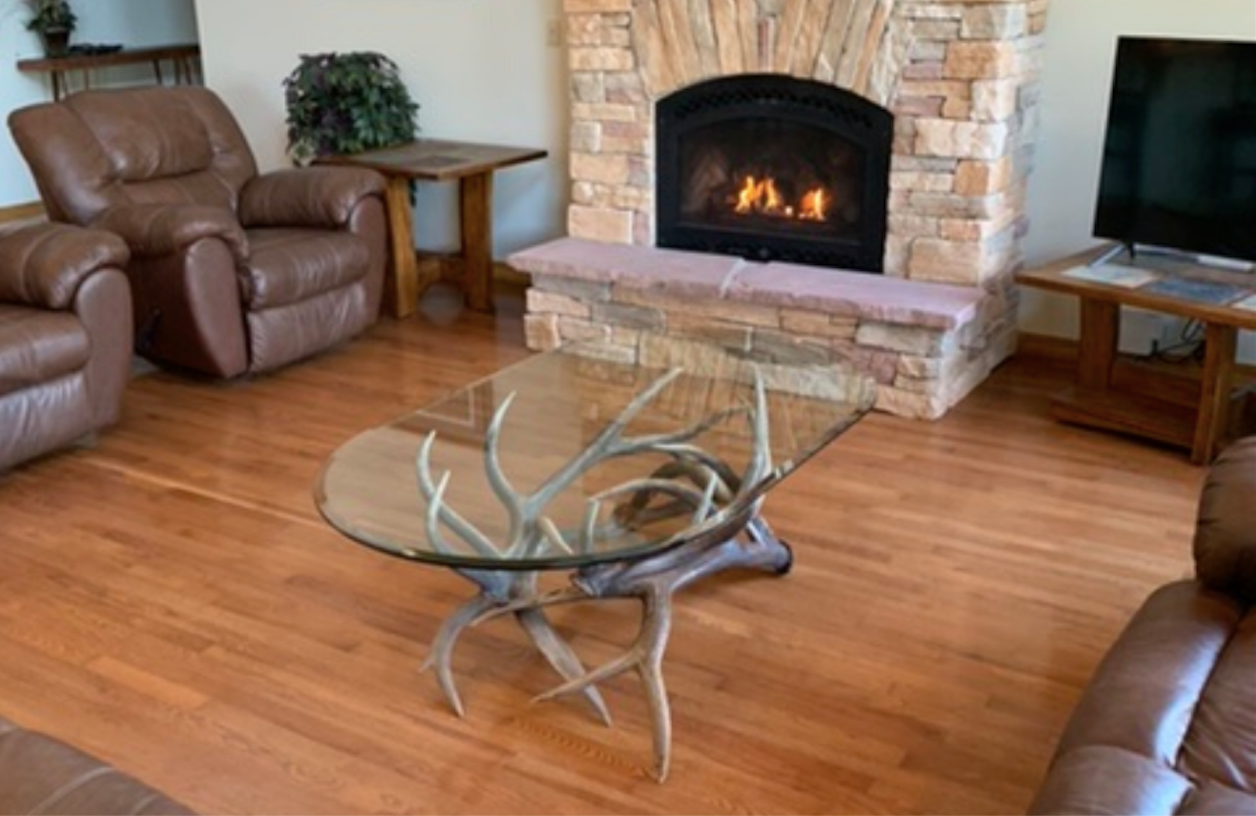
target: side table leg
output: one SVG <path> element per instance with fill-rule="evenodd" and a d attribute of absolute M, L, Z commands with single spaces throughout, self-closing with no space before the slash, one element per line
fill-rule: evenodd
<path fill-rule="evenodd" d="M 1233 373 L 1237 344 L 1237 330 L 1233 327 L 1210 323 L 1206 326 L 1205 349 L 1205 360 L 1201 383 L 1201 395 L 1190 460 L 1195 464 L 1206 464 L 1211 461 L 1226 429 L 1233 381 Z"/>
<path fill-rule="evenodd" d="M 406 318 L 414 313 L 421 288 L 419 283 L 413 227 L 413 210 L 409 196 L 410 184 L 407 178 L 396 176 L 388 176 L 386 190 L 386 207 L 388 216 L 391 256 L 389 279 L 385 281 L 384 312 L 395 318 Z"/>
<path fill-rule="evenodd" d="M 492 293 L 492 171 L 480 173 L 463 177 L 460 181 L 460 218 L 462 251 L 464 262 L 464 285 L 468 307 L 474 311 L 488 313 L 494 312 Z"/>
<path fill-rule="evenodd" d="M 1113 362 L 1116 357 L 1121 313 L 1117 304 L 1081 298 L 1081 319 L 1077 381 L 1079 386 L 1087 390 L 1102 391 L 1110 387 Z"/>

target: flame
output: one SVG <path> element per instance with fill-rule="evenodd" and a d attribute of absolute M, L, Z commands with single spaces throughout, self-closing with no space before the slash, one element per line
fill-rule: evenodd
<path fill-rule="evenodd" d="M 741 214 L 750 213 L 761 194 L 761 184 L 757 182 L 753 176 L 747 176 L 744 185 L 738 194 L 738 202 L 734 211 Z"/>
<path fill-rule="evenodd" d="M 757 179 L 753 176 L 746 176 L 743 185 L 737 193 L 737 200 L 733 210 L 739 214 L 759 213 L 803 220 L 823 221 L 827 220 L 827 210 L 831 202 L 823 188 L 816 188 L 807 192 L 803 197 L 798 207 L 786 204 L 776 185 L 775 180 L 770 177 Z"/>
<path fill-rule="evenodd" d="M 780 211 L 783 205 L 782 199 L 775 187 L 775 182 L 771 177 L 765 180 L 766 188 L 765 192 L 766 200 L 763 208 L 765 212 L 772 213 Z"/>
<path fill-rule="evenodd" d="M 801 220 L 810 220 L 823 221 L 827 220 L 826 212 L 830 203 L 826 196 L 825 191 L 821 186 L 807 192 L 802 198 L 799 216 Z"/>

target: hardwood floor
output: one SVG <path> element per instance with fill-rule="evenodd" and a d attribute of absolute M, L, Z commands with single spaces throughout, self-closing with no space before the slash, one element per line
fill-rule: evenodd
<path fill-rule="evenodd" d="M 499 319 L 461 313 L 436 297 L 410 320 L 383 323 L 346 348 L 256 381 L 222 385 L 156 373 L 138 378 L 129 389 L 124 421 L 88 448 L 52 456 L 0 477 L 0 714 L 65 739 L 139 776 L 202 812 L 227 813 L 844 813 L 987 813 L 1024 811 L 1079 690 L 1131 611 L 1155 585 L 1190 573 L 1190 533 L 1202 472 L 1175 451 L 1049 421 L 1046 397 L 1068 374 L 1047 364 L 1009 363 L 942 422 L 926 423 L 873 414 L 771 495 L 765 513 L 796 551 L 796 569 L 786 577 L 735 576 L 699 585 L 679 596 L 666 668 L 674 722 L 673 770 L 666 784 L 651 782 L 649 730 L 638 681 L 627 675 L 602 686 L 616 727 L 600 726 L 578 700 L 529 705 L 555 679 L 508 621 L 486 622 L 462 639 L 455 663 L 469 716 L 460 721 L 444 706 L 433 678 L 416 671 L 439 621 L 471 588 L 451 572 L 389 559 L 343 539 L 320 520 L 311 501 L 312 483 L 323 459 L 347 437 L 524 356 L 518 297 L 503 296 Z M 554 619 L 589 662 L 608 657 L 635 632 L 636 607 L 598 604 L 558 609 Z"/>

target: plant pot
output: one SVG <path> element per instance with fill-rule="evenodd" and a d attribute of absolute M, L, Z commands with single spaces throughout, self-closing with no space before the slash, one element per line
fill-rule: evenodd
<path fill-rule="evenodd" d="M 49 57 L 63 56 L 68 52 L 71 33 L 70 29 L 49 29 L 40 33 L 45 55 Z"/>

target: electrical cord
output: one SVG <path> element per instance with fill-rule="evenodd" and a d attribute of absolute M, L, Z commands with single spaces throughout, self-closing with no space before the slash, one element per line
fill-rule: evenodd
<path fill-rule="evenodd" d="M 1205 326 L 1202 321 L 1195 319 L 1189 319 L 1183 323 L 1179 332 L 1178 342 L 1156 350 L 1151 356 L 1156 359 L 1172 363 L 1180 363 L 1192 359 L 1199 360 L 1203 357 Z"/>

